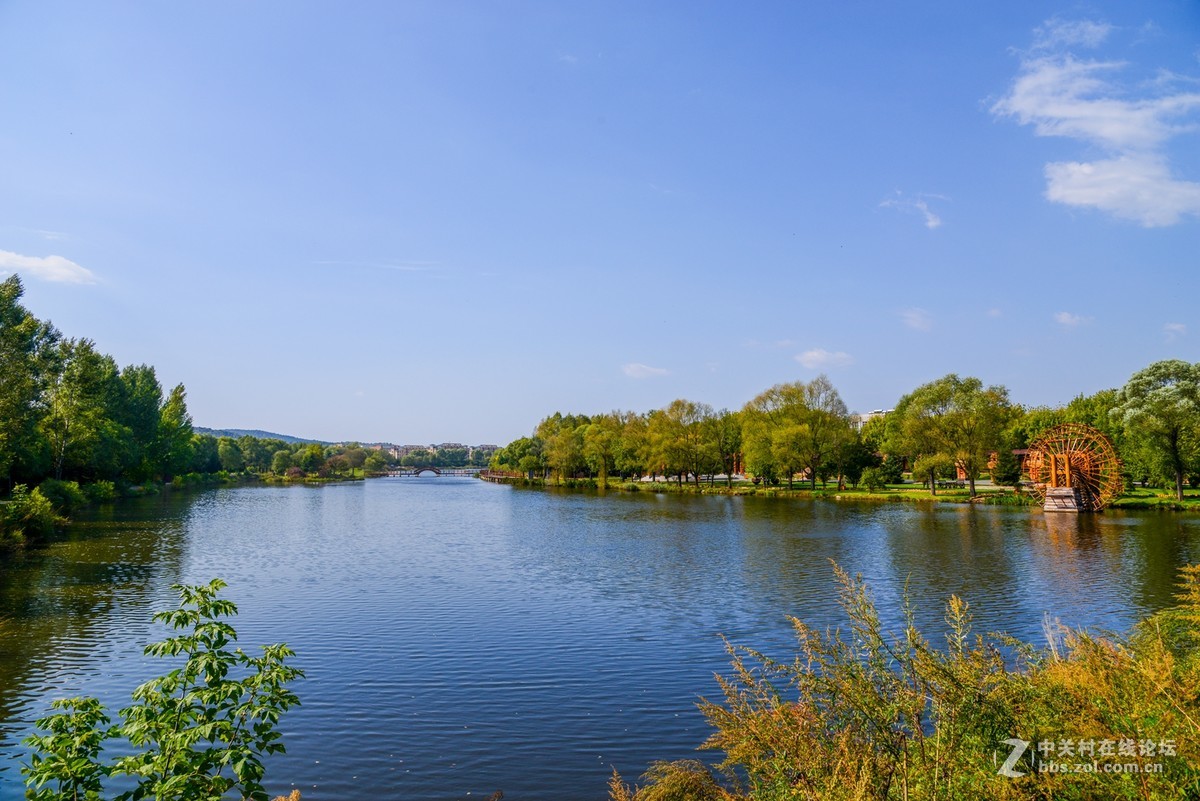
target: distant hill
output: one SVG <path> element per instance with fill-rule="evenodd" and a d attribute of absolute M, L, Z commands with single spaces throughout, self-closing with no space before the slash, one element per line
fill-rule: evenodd
<path fill-rule="evenodd" d="M 234 429 L 214 429 L 202 427 L 193 427 L 194 433 L 211 435 L 215 437 L 225 437 L 238 438 L 246 435 L 261 439 L 277 439 L 290 444 L 301 443 L 314 443 L 322 445 L 328 445 L 333 443 L 317 440 L 297 437 L 260 430 Z"/>

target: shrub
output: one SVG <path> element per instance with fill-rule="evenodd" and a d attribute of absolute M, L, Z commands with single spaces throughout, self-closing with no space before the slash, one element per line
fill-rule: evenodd
<path fill-rule="evenodd" d="M 870 492 L 875 492 L 886 488 L 886 479 L 881 468 L 867 468 L 862 471 L 861 482 Z"/>
<path fill-rule="evenodd" d="M 236 614 L 234 603 L 217 597 L 225 583 L 217 578 L 205 586 L 174 585 L 180 597 L 179 609 L 156 614 L 153 618 L 182 633 L 145 647 L 146 655 L 183 660 L 182 665 L 134 689 L 132 706 L 120 711 L 121 724 L 112 728 L 98 701 L 89 697 L 55 701 L 55 713 L 36 722 L 42 732 L 24 740 L 34 751 L 23 770 L 30 800 L 98 799 L 103 778 L 124 775 L 136 781 L 136 787 L 121 799 L 153 798 L 157 801 L 219 801 L 228 794 L 257 801 L 269 798 L 261 785 L 264 756 L 285 751 L 276 728 L 280 715 L 300 701 L 286 686 L 304 673 L 284 663 L 293 653 L 284 645 L 264 646 L 261 657 L 252 657 L 236 647 L 237 631 L 221 619 Z M 123 736 L 133 748 L 133 753 L 105 763 L 101 757 L 105 740 Z"/>
<path fill-rule="evenodd" d="M 113 482 L 105 480 L 99 480 L 90 484 L 83 485 L 82 490 L 86 498 L 90 503 L 95 504 L 112 503 L 118 496 L 117 489 Z"/>
<path fill-rule="evenodd" d="M 51 533 L 55 527 L 64 521 L 55 511 L 51 501 L 43 495 L 38 487 L 29 492 L 27 485 L 19 484 L 14 486 L 10 500 L 4 506 L 0 527 L 9 539 L 19 540 L 27 536 L 42 536 Z"/>
<path fill-rule="evenodd" d="M 56 510 L 65 514 L 69 514 L 78 508 L 86 504 L 86 498 L 78 483 L 71 481 L 65 481 L 53 479 L 46 479 L 39 485 L 38 489 L 51 503 Z"/>
<path fill-rule="evenodd" d="M 689 762 L 651 768 L 646 787 L 632 791 L 615 776 L 609 788 L 613 801 L 726 798 L 759 801 L 790 799 L 1167 799 L 1200 797 L 1200 766 L 1196 752 L 1200 720 L 1200 565 L 1182 569 L 1180 605 L 1142 621 L 1127 638 L 1104 638 L 1081 632 L 1057 631 L 1044 651 L 1002 636 L 990 641 L 972 633 L 967 603 L 952 595 L 946 607 L 946 649 L 936 649 L 916 630 L 912 607 L 905 601 L 906 625 L 900 637 L 885 636 L 875 605 L 861 579 L 850 577 L 836 567 L 848 631 L 823 632 L 794 619 L 799 648 L 794 662 L 778 662 L 752 650 L 730 647 L 734 675 L 719 679 L 724 703 L 700 703 L 715 731 L 704 746 L 723 751 L 724 784 L 706 765 Z M 1112 750 L 1091 756 L 1061 756 L 1062 743 L 1108 743 Z M 1105 763 L 1092 772 L 1045 771 L 1046 762 Z M 1016 739 L 1029 746 L 1011 774 L 998 772 Z M 1132 747 L 1119 754 L 1118 742 Z"/>

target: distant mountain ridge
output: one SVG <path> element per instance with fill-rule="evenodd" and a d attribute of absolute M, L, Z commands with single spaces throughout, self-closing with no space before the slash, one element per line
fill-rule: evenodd
<path fill-rule="evenodd" d="M 289 444 L 304 443 L 313 443 L 323 445 L 329 445 L 334 443 L 259 430 L 237 429 L 216 429 L 194 426 L 193 431 L 199 434 L 206 434 L 216 437 L 229 437 L 235 439 L 244 436 L 250 436 L 260 439 L 277 439 Z"/>

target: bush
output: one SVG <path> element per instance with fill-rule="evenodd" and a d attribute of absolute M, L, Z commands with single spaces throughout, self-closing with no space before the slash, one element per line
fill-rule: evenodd
<path fill-rule="evenodd" d="M 39 485 L 38 489 L 51 503 L 56 510 L 65 514 L 69 514 L 86 503 L 86 498 L 78 483 L 71 481 L 65 481 L 53 479 L 46 479 Z"/>
<path fill-rule="evenodd" d="M 886 488 L 887 481 L 883 473 L 882 468 L 867 468 L 862 471 L 861 482 L 870 492 L 875 492 Z"/>
<path fill-rule="evenodd" d="M 915 629 L 913 608 L 905 601 L 906 624 L 902 637 L 886 636 L 866 585 L 836 568 L 849 631 L 822 631 L 793 619 L 800 648 L 794 661 L 780 663 L 752 650 L 730 647 L 734 675 L 719 679 L 724 703 L 702 702 L 701 707 L 716 731 L 704 745 L 726 754 L 717 771 L 694 762 L 654 766 L 643 789 L 631 791 L 615 776 L 609 790 L 614 801 L 723 798 L 755 801 L 795 799 L 1167 799 L 1200 797 L 1200 766 L 1195 753 L 1200 717 L 1200 566 L 1183 568 L 1179 606 L 1148 618 L 1123 640 L 1058 629 L 1044 651 L 1002 636 L 992 643 L 972 633 L 968 604 L 952 596 L 946 607 L 946 648 L 936 649 Z M 1097 763 L 1098 770 L 1074 772 L 1046 770 L 1048 763 Z M 1101 748 L 1086 756 L 1063 755 L 1063 745 L 1086 742 Z M 1017 741 L 1027 746 L 1007 775 L 998 770 Z"/>
<path fill-rule="evenodd" d="M 18 484 L 13 489 L 11 498 L 3 507 L 3 513 L 0 519 L 0 529 L 8 540 L 20 540 L 28 536 L 43 536 L 52 532 L 55 526 L 60 524 L 64 521 L 56 512 L 50 500 L 43 495 L 38 487 L 30 492 L 26 485 Z"/>
<path fill-rule="evenodd" d="M 95 504 L 111 503 L 117 499 L 118 495 L 116 487 L 113 482 L 105 480 L 99 480 L 93 483 L 84 485 L 82 488 L 83 494 L 90 503 Z"/>
<path fill-rule="evenodd" d="M 68 799 L 99 799 L 103 778 L 120 775 L 136 781 L 135 789 L 120 797 L 161 801 L 219 801 L 231 793 L 242 799 L 265 801 L 263 756 L 285 751 L 275 727 L 281 714 L 300 702 L 286 685 L 304 673 L 284 663 L 293 653 L 284 645 L 264 646 L 261 657 L 252 657 L 235 647 L 237 632 L 221 619 L 236 614 L 234 603 L 217 597 L 225 583 L 216 578 L 206 586 L 174 585 L 180 597 L 179 609 L 156 614 L 153 618 L 182 633 L 145 647 L 145 655 L 184 660 L 167 674 L 140 685 L 133 693 L 133 705 L 120 711 L 121 724 L 113 728 L 96 698 L 75 698 L 54 702 L 55 713 L 36 722 L 41 732 L 23 741 L 34 750 L 23 772 L 31 801 L 64 801 Z M 113 738 L 126 738 L 134 752 L 107 762 L 102 760 L 104 742 Z"/>

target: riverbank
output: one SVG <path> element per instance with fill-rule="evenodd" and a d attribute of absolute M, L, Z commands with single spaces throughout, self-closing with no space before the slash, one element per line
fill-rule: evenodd
<path fill-rule="evenodd" d="M 1019 493 L 1009 487 L 979 486 L 973 498 L 967 490 L 943 489 L 934 493 L 920 485 L 908 484 L 889 485 L 884 489 L 820 487 L 816 489 L 798 483 L 790 489 L 786 486 L 766 486 L 747 481 L 681 484 L 669 481 L 638 481 L 610 480 L 604 489 L 598 480 L 589 478 L 557 480 L 533 478 L 503 473 L 480 474 L 483 480 L 515 486 L 548 489 L 571 489 L 601 492 L 646 492 L 660 494 L 751 496 L 791 499 L 821 499 L 835 501 L 935 504 L 975 504 L 1009 506 L 1038 506 L 1037 498 L 1027 493 Z M 1179 502 L 1172 493 L 1139 487 L 1123 495 L 1112 504 L 1113 509 L 1200 512 L 1200 491 L 1186 492 L 1184 502 Z"/>

